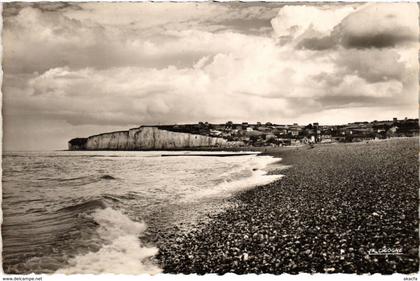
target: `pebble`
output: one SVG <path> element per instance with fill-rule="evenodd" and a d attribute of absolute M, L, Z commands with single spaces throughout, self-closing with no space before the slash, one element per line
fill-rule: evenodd
<path fill-rule="evenodd" d="M 232 272 L 240 274 L 251 273 L 271 273 L 275 274 L 305 272 L 378 273 L 416 273 L 419 267 L 418 248 L 418 175 L 417 138 L 359 144 L 320 145 L 311 150 L 274 150 L 272 154 L 283 158 L 282 163 L 293 165 L 280 173 L 286 175 L 280 180 L 261 188 L 250 189 L 235 196 L 236 207 L 213 217 L 209 224 L 178 242 L 164 237 L 158 244 L 160 251 L 157 257 L 165 273 L 223 273 Z M 402 255 L 368 256 L 369 250 L 395 246 L 404 250 Z"/>

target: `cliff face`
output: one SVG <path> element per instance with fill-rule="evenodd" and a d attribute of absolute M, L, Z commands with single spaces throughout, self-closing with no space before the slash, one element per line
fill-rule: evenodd
<path fill-rule="evenodd" d="M 88 138 L 84 149 L 91 150 L 126 150 L 128 141 L 128 131 L 123 131 L 121 132 L 116 132 L 106 133 L 89 137 Z"/>
<path fill-rule="evenodd" d="M 83 144 L 80 138 L 69 141 L 69 150 L 142 150 L 165 149 L 178 149 L 198 147 L 227 146 L 229 145 L 226 139 L 186 133 L 173 132 L 160 129 L 156 127 L 141 127 L 123 131 L 107 133 L 88 137 Z"/>

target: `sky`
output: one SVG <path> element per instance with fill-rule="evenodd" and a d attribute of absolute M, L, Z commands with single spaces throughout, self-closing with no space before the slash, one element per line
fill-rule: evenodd
<path fill-rule="evenodd" d="M 393 118 L 416 118 L 418 114 L 418 51 L 419 17 L 417 3 L 325 4 L 302 5 L 273 3 L 87 3 L 72 4 L 58 3 L 9 3 L 3 5 L 3 141 L 5 150 L 41 150 L 64 149 L 71 138 L 151 124 L 195 123 L 201 121 L 220 123 L 228 121 L 269 122 L 281 124 L 299 123 L 342 124 L 354 121 L 389 120 Z"/>

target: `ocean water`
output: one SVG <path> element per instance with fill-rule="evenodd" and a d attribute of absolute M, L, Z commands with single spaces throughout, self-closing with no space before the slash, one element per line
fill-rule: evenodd
<path fill-rule="evenodd" d="M 249 155 L 228 157 L 192 156 L 160 157 L 175 152 L 77 152 L 60 151 L 56 152 L 11 152 L 3 154 L 3 222 L 2 226 L 3 246 L 3 270 L 7 273 L 123 273 L 127 274 L 158 273 L 162 270 L 151 259 L 159 251 L 152 243 L 144 243 L 143 238 L 151 229 L 153 233 L 164 233 L 176 226 L 179 231 L 187 231 L 205 219 L 207 215 L 218 212 L 229 206 L 226 199 L 240 191 L 277 180 L 282 175 L 267 175 L 268 171 L 279 166 L 279 160 L 268 156 Z"/>

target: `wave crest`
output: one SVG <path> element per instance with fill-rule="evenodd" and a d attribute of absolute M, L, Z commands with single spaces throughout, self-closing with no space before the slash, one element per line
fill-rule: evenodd
<path fill-rule="evenodd" d="M 259 186 L 263 186 L 273 182 L 282 178 L 284 175 L 273 174 L 269 174 L 267 170 L 270 165 L 276 164 L 276 168 L 284 166 L 280 164 L 281 158 L 274 158 L 271 156 L 254 156 L 248 161 L 239 165 L 234 169 L 227 171 L 219 177 L 224 180 L 214 185 L 211 189 L 202 190 L 185 196 L 184 201 L 195 201 L 204 198 L 215 198 L 219 197 L 223 198 L 240 191 L 242 191 Z"/>
<path fill-rule="evenodd" d="M 126 274 L 156 274 L 162 271 L 159 267 L 153 264 L 149 259 L 158 253 L 158 249 L 154 247 L 144 247 L 138 237 L 138 236 L 144 232 L 147 228 L 146 224 L 139 222 L 135 222 L 119 211 L 109 208 L 96 210 L 91 217 L 99 224 L 98 233 L 100 237 L 104 240 L 104 245 L 96 252 L 90 252 L 86 254 L 75 257 L 69 260 L 69 266 L 59 270 L 55 273 L 74 274 L 99 274 L 103 273 Z"/>

